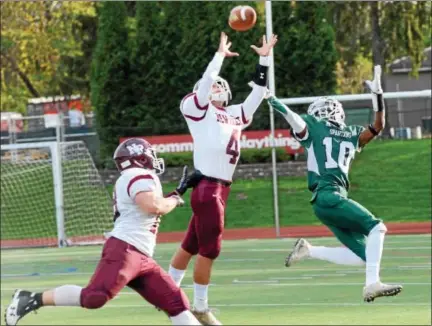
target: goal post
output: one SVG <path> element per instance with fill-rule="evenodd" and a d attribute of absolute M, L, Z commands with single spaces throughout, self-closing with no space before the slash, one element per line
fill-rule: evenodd
<path fill-rule="evenodd" d="M 1 248 L 36 247 L 56 246 L 63 247 L 71 245 L 94 244 L 104 242 L 104 233 L 109 231 L 112 226 L 112 212 L 111 197 L 104 183 L 84 142 L 44 142 L 1 145 Z"/>

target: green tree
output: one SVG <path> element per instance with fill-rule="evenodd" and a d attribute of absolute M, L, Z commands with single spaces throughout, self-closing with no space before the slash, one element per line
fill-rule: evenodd
<path fill-rule="evenodd" d="M 0 50 L 1 56 L 1 111 L 7 110 L 25 112 L 26 102 L 29 97 L 49 96 L 63 94 L 61 85 L 66 81 L 68 73 L 63 67 L 62 58 L 66 56 L 73 58 L 82 57 L 81 42 L 79 38 L 74 37 L 74 33 L 82 27 L 79 17 L 90 18 L 95 16 L 94 4 L 89 2 L 56 2 L 41 1 L 37 2 L 1 2 L 1 46 Z M 75 91 L 74 87 L 67 91 Z"/>
<path fill-rule="evenodd" d="M 335 37 L 333 29 L 327 19 L 328 15 L 328 4 L 324 2 L 281 2 L 273 2 L 273 24 L 275 33 L 279 36 L 279 41 L 274 51 L 276 87 L 277 96 L 282 97 L 315 96 L 334 93 L 336 89 L 336 77 L 335 70 L 338 57 L 335 45 Z M 284 127 L 283 121 L 276 119 L 276 126 Z"/>
<path fill-rule="evenodd" d="M 388 63 L 402 56 L 408 55 L 412 59 L 413 65 L 412 75 L 416 76 L 423 59 L 423 51 L 430 39 L 430 28 L 431 6 L 430 2 L 417 1 L 395 2 L 357 2 L 333 2 L 329 3 L 331 10 L 331 20 L 336 32 L 337 47 L 341 57 L 339 64 L 344 72 L 338 75 L 342 78 L 348 79 L 348 81 L 339 81 L 340 93 L 356 93 L 364 91 L 363 80 L 370 77 L 373 65 L 380 64 L 385 68 Z M 364 69 L 360 71 L 359 63 L 370 60 L 370 70 L 367 77 Z"/>
<path fill-rule="evenodd" d="M 93 56 L 91 79 L 91 101 L 96 113 L 96 123 L 98 134 L 101 140 L 101 156 L 103 159 L 111 156 L 115 148 L 118 144 L 120 138 L 125 127 L 133 127 L 136 123 L 130 109 L 134 107 L 135 103 L 134 95 L 132 91 L 133 85 L 129 79 L 131 69 L 129 59 L 128 36 L 128 30 L 126 26 L 127 14 L 126 7 L 124 2 L 117 1 L 113 2 L 104 2 L 100 8 L 98 20 L 97 42 Z"/>
<path fill-rule="evenodd" d="M 213 19 L 205 19 L 205 17 L 227 17 L 232 7 L 238 3 L 222 2 L 207 2 L 199 7 L 193 2 L 139 2 L 136 6 L 137 32 L 136 45 L 136 52 L 134 56 L 134 84 L 135 92 L 140 99 L 134 111 L 139 119 L 139 127 L 135 131 L 155 134 L 178 133 L 187 132 L 187 126 L 179 110 L 179 104 L 183 97 L 192 91 L 194 85 L 201 77 L 205 69 L 217 50 L 221 30 L 226 31 L 233 43 L 233 48 L 242 54 L 239 58 L 226 59 L 220 75 L 228 80 L 233 91 L 234 96 L 233 103 L 237 103 L 245 99 L 250 90 L 248 83 L 255 68 L 258 58 L 250 48 L 250 44 L 258 42 L 263 30 L 261 23 L 255 28 L 250 31 L 241 33 L 231 30 L 225 20 Z"/>

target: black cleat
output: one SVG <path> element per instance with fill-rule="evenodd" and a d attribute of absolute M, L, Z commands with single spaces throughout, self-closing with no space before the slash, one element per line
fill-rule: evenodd
<path fill-rule="evenodd" d="M 12 298 L 12 302 L 10 304 L 6 309 L 4 317 L 6 326 L 13 326 L 17 325 L 18 321 L 30 312 L 35 311 L 41 307 L 42 303 L 36 297 L 37 294 L 29 291 L 20 290 L 16 290 Z"/>

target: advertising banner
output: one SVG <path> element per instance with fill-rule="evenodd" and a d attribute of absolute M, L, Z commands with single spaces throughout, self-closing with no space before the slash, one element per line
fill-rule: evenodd
<path fill-rule="evenodd" d="M 193 141 L 191 136 L 183 134 L 184 135 L 175 135 L 153 136 L 137 137 L 140 138 L 144 138 L 153 145 L 158 152 L 162 153 L 185 152 L 193 152 Z M 270 147 L 271 142 L 270 130 L 261 130 L 259 131 L 248 131 L 242 132 L 240 143 L 242 149 L 261 149 Z M 288 154 L 299 154 L 303 152 L 299 142 L 292 137 L 289 130 L 285 129 L 275 130 L 275 143 L 276 147 L 285 148 Z M 120 142 L 121 142 L 131 137 L 120 138 Z"/>

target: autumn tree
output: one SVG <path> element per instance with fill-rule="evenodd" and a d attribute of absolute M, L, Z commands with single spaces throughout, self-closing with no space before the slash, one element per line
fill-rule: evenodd
<path fill-rule="evenodd" d="M 377 1 L 368 2 L 352 1 L 350 2 L 329 2 L 331 20 L 336 33 L 336 42 L 340 58 L 338 65 L 338 85 L 341 93 L 358 93 L 363 91 L 363 80 L 370 78 L 374 65 L 381 64 L 384 70 L 389 62 L 401 56 L 409 56 L 413 63 L 412 76 L 416 75 L 423 59 L 423 51 L 430 39 L 430 26 L 431 6 L 430 2 L 414 1 L 406 1 L 402 2 L 388 1 L 383 2 Z"/>
<path fill-rule="evenodd" d="M 54 2 L 42 1 L 32 2 L 24 1 L 22 2 L 4 2 L 0 3 L 1 15 L 1 46 L 0 50 L 1 58 L 1 110 L 17 111 L 24 112 L 27 98 L 62 94 L 62 85 L 68 77 L 68 71 L 62 67 L 62 57 L 76 58 L 83 55 L 80 41 L 75 34 L 81 23 L 78 17 L 95 17 L 94 3 L 88 2 L 62 2 L 58 1 Z"/>

